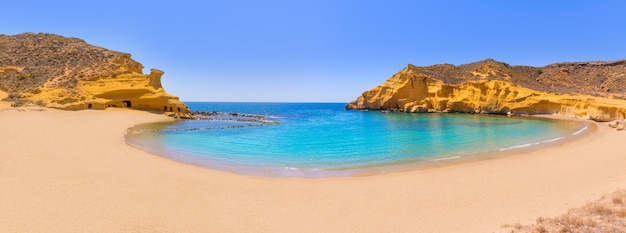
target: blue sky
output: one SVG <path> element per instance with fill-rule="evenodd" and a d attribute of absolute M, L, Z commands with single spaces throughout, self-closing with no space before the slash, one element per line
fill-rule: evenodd
<path fill-rule="evenodd" d="M 150 68 L 164 69 L 163 84 L 168 92 L 179 96 L 185 101 L 333 102 L 347 102 L 386 80 L 409 63 L 420 66 L 444 63 L 459 65 L 491 58 L 514 65 L 542 66 L 563 61 L 626 60 L 626 1 L 392 1 L 329 1 L 325 0 L 311 1 L 145 1 L 23 1 L 4 2 L 0 19 L 0 33 L 12 35 L 27 32 L 43 32 L 81 38 L 91 44 L 132 54 L 134 59 L 143 64 L 147 73 Z"/>

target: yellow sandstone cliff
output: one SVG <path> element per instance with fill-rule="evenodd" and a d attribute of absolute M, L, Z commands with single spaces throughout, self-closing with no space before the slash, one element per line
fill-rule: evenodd
<path fill-rule="evenodd" d="M 160 112 L 166 112 L 173 116 L 186 118 L 190 117 L 188 107 L 175 96 L 166 93 L 161 84 L 161 77 L 164 72 L 157 69 L 151 69 L 150 74 L 142 74 L 143 66 L 131 58 L 130 54 L 112 51 L 88 44 L 82 40 L 75 38 L 68 38 L 51 34 L 42 34 L 25 33 L 12 36 L 0 35 L 0 90 L 10 94 L 3 100 L 12 102 L 15 106 L 24 105 L 35 105 L 70 110 L 93 109 L 104 109 L 109 107 L 128 108 Z"/>
<path fill-rule="evenodd" d="M 43 103 L 48 107 L 71 110 L 90 109 L 104 109 L 108 107 L 135 108 L 133 109 L 169 112 L 185 114 L 189 113 L 188 107 L 180 101 L 178 97 L 166 93 L 162 86 L 160 81 L 163 71 L 156 69 L 151 69 L 151 73 L 147 75 L 139 73 L 118 74 L 115 78 L 107 78 L 101 77 L 79 81 L 73 92 L 79 95 L 69 94 L 65 88 L 41 88 L 39 94 L 28 94 L 24 95 L 23 99 L 36 103 Z"/>
<path fill-rule="evenodd" d="M 384 83 L 364 93 L 345 107 L 349 109 L 364 109 L 387 110 L 410 112 L 451 112 L 501 114 L 571 114 L 600 121 L 606 121 L 614 119 L 624 119 L 626 115 L 626 102 L 623 98 L 622 86 L 612 83 L 622 83 L 626 68 L 623 61 L 610 63 L 564 63 L 541 68 L 527 67 L 514 67 L 491 60 L 487 60 L 462 66 L 440 65 L 428 67 L 418 67 L 410 65 L 391 77 Z M 610 84 L 602 83 L 592 86 L 593 80 L 584 80 L 584 75 L 596 76 L 599 72 L 607 80 L 612 80 Z M 585 67 L 567 76 L 554 77 L 553 72 L 580 66 Z M 528 88 L 521 85 L 540 87 L 543 91 Z M 616 86 L 613 92 L 607 90 L 611 86 Z M 550 83 L 547 87 L 541 87 L 543 83 Z M 562 94 L 553 90 L 566 90 Z M 571 81 L 579 79 L 584 81 Z"/>

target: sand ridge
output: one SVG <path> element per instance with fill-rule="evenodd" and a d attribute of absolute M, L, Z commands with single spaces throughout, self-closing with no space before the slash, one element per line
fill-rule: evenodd
<path fill-rule="evenodd" d="M 175 162 L 140 151 L 125 144 L 123 136 L 128 128 L 136 124 L 169 119 L 162 115 L 122 109 L 63 111 L 48 109 L 18 111 L 10 108 L 0 112 L 0 207 L 0 228 L 7 232 L 490 232 L 505 231 L 502 224 L 531 223 L 539 216 L 553 216 L 618 189 L 626 187 L 626 148 L 621 147 L 626 135 L 599 123 L 596 131 L 581 139 L 572 142 L 522 154 L 427 169 L 370 176 L 310 179 L 294 178 L 272 178 L 244 176 L 205 169 Z"/>

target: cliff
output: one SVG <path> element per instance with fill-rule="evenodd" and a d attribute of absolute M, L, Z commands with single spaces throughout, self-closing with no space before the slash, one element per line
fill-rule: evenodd
<path fill-rule="evenodd" d="M 552 64 L 544 67 L 514 66 L 488 59 L 480 62 L 457 66 L 448 64 L 420 67 L 409 65 L 380 85 L 364 93 L 345 107 L 349 109 L 364 109 L 387 110 L 410 112 L 449 112 L 503 114 L 572 114 L 600 121 L 606 121 L 626 117 L 626 60 L 614 62 L 577 62 Z"/>
<path fill-rule="evenodd" d="M 13 105 L 35 105 L 68 110 L 93 109 L 102 109 L 110 107 L 124 107 L 151 111 L 166 112 L 173 116 L 184 117 L 189 117 L 189 108 L 175 96 L 166 93 L 161 84 L 161 77 L 164 72 L 154 68 L 148 75 L 142 73 L 143 66 L 132 59 L 130 54 L 117 52 L 91 45 L 80 39 L 74 38 L 68 38 L 51 34 L 41 34 L 25 33 L 12 36 L 0 35 L 0 91 L 10 94 L 2 100 L 13 102 Z"/>

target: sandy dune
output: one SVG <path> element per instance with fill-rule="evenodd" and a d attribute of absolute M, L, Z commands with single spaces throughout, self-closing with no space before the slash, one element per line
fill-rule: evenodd
<path fill-rule="evenodd" d="M 0 108 L 0 229 L 4 232 L 499 232 L 503 224 L 531 223 L 539 216 L 551 216 L 563 213 L 566 209 L 579 206 L 602 195 L 626 186 L 626 133 L 614 131 L 602 123 L 588 136 L 571 142 L 521 154 L 449 165 L 441 167 L 373 176 L 311 179 L 249 177 L 214 171 L 178 163 L 140 151 L 125 144 L 123 136 L 127 128 L 138 123 L 163 120 L 163 116 L 144 112 L 111 109 L 99 111 L 18 110 L 10 108 Z"/>

